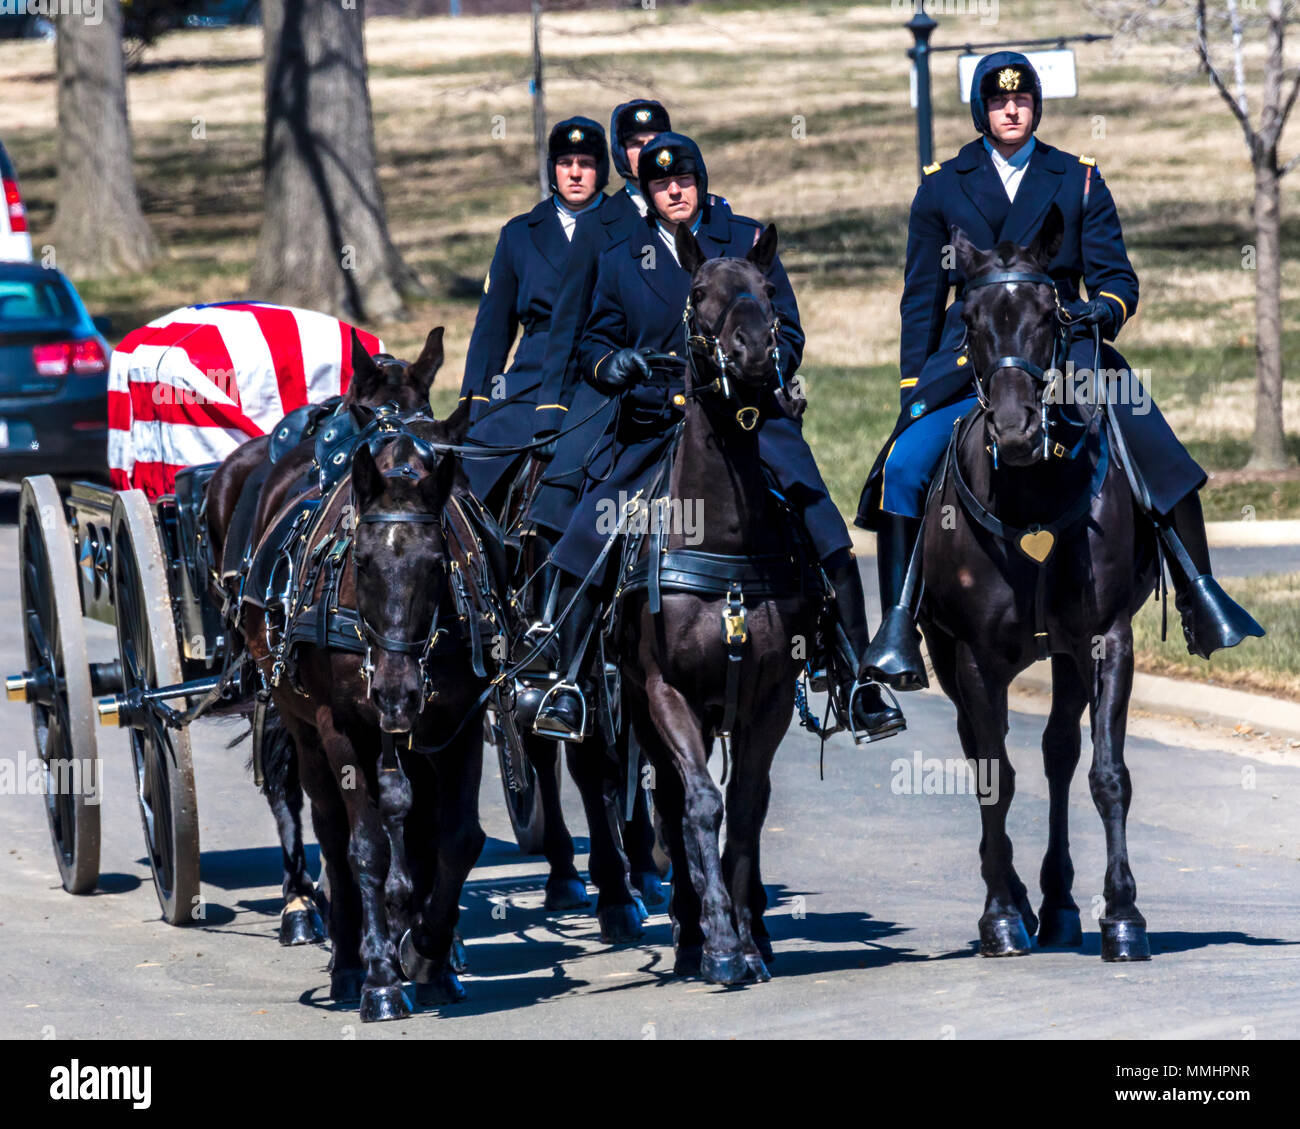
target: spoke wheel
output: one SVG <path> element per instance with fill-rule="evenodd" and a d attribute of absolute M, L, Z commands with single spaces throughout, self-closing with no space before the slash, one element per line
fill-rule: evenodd
<path fill-rule="evenodd" d="M 537 770 L 526 754 L 521 758 L 523 762 L 523 787 L 519 792 L 510 788 L 507 766 L 509 754 L 506 735 L 497 719 L 495 711 L 490 710 L 484 715 L 488 739 L 496 748 L 505 804 L 517 845 L 523 854 L 533 855 L 542 853 L 544 840 L 544 816 L 541 792 Z M 557 773 L 563 757 L 557 757 Z"/>
<path fill-rule="evenodd" d="M 140 726 L 127 729 L 147 852 L 163 917 L 170 925 L 193 923 L 200 890 L 199 831 L 189 732 L 168 727 L 155 713 L 145 710 Z M 132 489 L 115 494 L 111 526 L 113 596 L 125 694 L 182 682 L 182 677 L 165 563 L 161 551 L 153 513 L 143 492 Z"/>
<path fill-rule="evenodd" d="M 36 750 L 44 769 L 43 789 L 48 823 L 63 887 L 72 894 L 89 894 L 98 883 L 100 843 L 99 770 L 92 695 L 80 595 L 71 536 L 54 480 L 47 475 L 23 480 L 18 516 L 21 605 L 27 671 L 42 687 L 31 703 Z"/>

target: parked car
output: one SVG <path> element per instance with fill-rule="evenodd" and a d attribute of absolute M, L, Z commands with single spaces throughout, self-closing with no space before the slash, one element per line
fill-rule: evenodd
<path fill-rule="evenodd" d="M 61 272 L 34 264 L 0 263 L 0 478 L 16 480 L 30 474 L 50 473 L 57 477 L 107 479 L 107 381 L 111 350 L 103 334 L 112 331 L 108 319 L 91 317 L 75 289 Z"/>
<path fill-rule="evenodd" d="M 0 144 L 0 181 L 3 193 L 3 206 L 0 210 L 0 260 L 31 262 L 33 257 L 32 246 L 28 229 L 26 211 L 14 168 L 2 144 Z"/>

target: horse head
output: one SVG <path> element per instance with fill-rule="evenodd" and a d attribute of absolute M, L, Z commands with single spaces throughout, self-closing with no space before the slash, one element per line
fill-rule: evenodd
<path fill-rule="evenodd" d="M 456 454 L 439 448 L 463 442 L 469 411 L 460 409 L 446 420 L 425 422 L 418 431 L 404 429 L 374 454 L 368 444 L 360 444 L 353 459 L 351 488 L 355 528 L 352 547 L 356 609 L 368 652 L 369 692 L 384 732 L 409 733 L 431 692 L 425 671 L 427 657 L 439 634 L 454 618 L 445 606 L 449 596 L 447 577 L 449 564 L 442 514 L 461 472 Z"/>
<path fill-rule="evenodd" d="M 951 232 L 958 267 L 966 280 L 962 315 L 966 330 L 966 354 L 973 369 L 980 398 L 986 409 L 986 434 L 1001 460 L 1012 466 L 1028 466 L 1044 457 L 1045 399 L 1058 358 L 1056 349 L 1060 336 L 1056 289 L 1046 272 L 1061 244 L 1065 224 L 1059 208 L 1053 204 L 1033 241 L 1025 247 L 1004 241 L 989 251 L 977 249 L 964 232 L 954 225 Z"/>
<path fill-rule="evenodd" d="M 725 395 L 744 390 L 753 392 L 776 385 L 779 379 L 778 318 L 772 300 L 776 289 L 766 276 L 776 257 L 777 231 L 774 224 L 766 227 L 745 257 L 708 259 L 691 231 L 684 224 L 676 230 L 675 243 L 681 265 L 691 276 L 691 287 L 686 312 L 690 351 L 705 358 L 718 372 L 718 380 Z M 739 388 L 730 388 L 732 380 Z"/>
<path fill-rule="evenodd" d="M 351 357 L 353 373 L 343 402 L 350 408 L 356 406 L 373 408 L 391 401 L 402 414 L 429 408 L 429 396 L 436 374 L 444 360 L 443 327 L 439 326 L 430 331 L 419 357 L 413 362 L 406 362 L 387 354 L 370 355 L 361 343 L 356 331 L 352 331 Z"/>

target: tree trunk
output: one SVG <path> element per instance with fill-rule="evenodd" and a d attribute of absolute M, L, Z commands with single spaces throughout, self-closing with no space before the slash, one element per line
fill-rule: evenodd
<path fill-rule="evenodd" d="M 390 238 L 377 172 L 364 45 L 364 1 L 326 3 L 315 0 L 263 0 L 265 58 L 264 219 L 249 288 L 256 296 L 364 321 L 390 317 L 402 312 L 405 296 L 425 293 L 413 271 L 405 264 Z"/>
<path fill-rule="evenodd" d="M 533 77 L 532 81 L 534 140 L 538 161 L 538 173 L 541 199 L 545 199 L 551 192 L 547 170 L 548 140 L 544 87 L 544 69 L 541 45 L 541 0 L 532 0 L 532 37 Z"/>
<path fill-rule="evenodd" d="M 1285 447 L 1282 398 L 1283 376 L 1281 304 L 1280 206 L 1279 179 L 1275 161 L 1262 159 L 1256 162 L 1254 213 L 1256 232 L 1256 418 L 1252 455 L 1247 467 L 1254 470 L 1272 470 L 1285 468 L 1290 464 Z"/>
<path fill-rule="evenodd" d="M 147 268 L 156 254 L 156 243 L 140 209 L 132 161 L 122 41 L 123 16 L 119 0 L 104 0 L 101 22 L 93 26 L 80 14 L 58 15 L 56 56 L 58 129 L 58 202 L 48 239 L 55 252 L 55 265 L 77 278 L 137 272 Z"/>

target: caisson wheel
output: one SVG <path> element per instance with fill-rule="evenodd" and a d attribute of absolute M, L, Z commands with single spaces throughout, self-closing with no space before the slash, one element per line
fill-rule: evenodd
<path fill-rule="evenodd" d="M 189 733 L 167 726 L 156 712 L 141 708 L 127 730 L 145 839 L 157 895 L 165 920 L 174 926 L 195 921 L 200 891 L 199 830 Z M 161 552 L 154 516 L 144 493 L 135 489 L 115 494 L 111 526 L 112 587 L 123 678 L 123 695 L 182 682 L 182 676 L 165 562 Z"/>
<path fill-rule="evenodd" d="M 62 884 L 72 894 L 87 894 L 95 888 L 99 873 L 100 825 L 99 768 L 92 693 L 79 588 L 71 536 L 54 480 L 46 475 L 23 481 L 18 516 L 21 612 L 27 671 L 11 682 L 10 697 L 30 702 L 36 750 L 43 767 L 46 812 Z"/>

